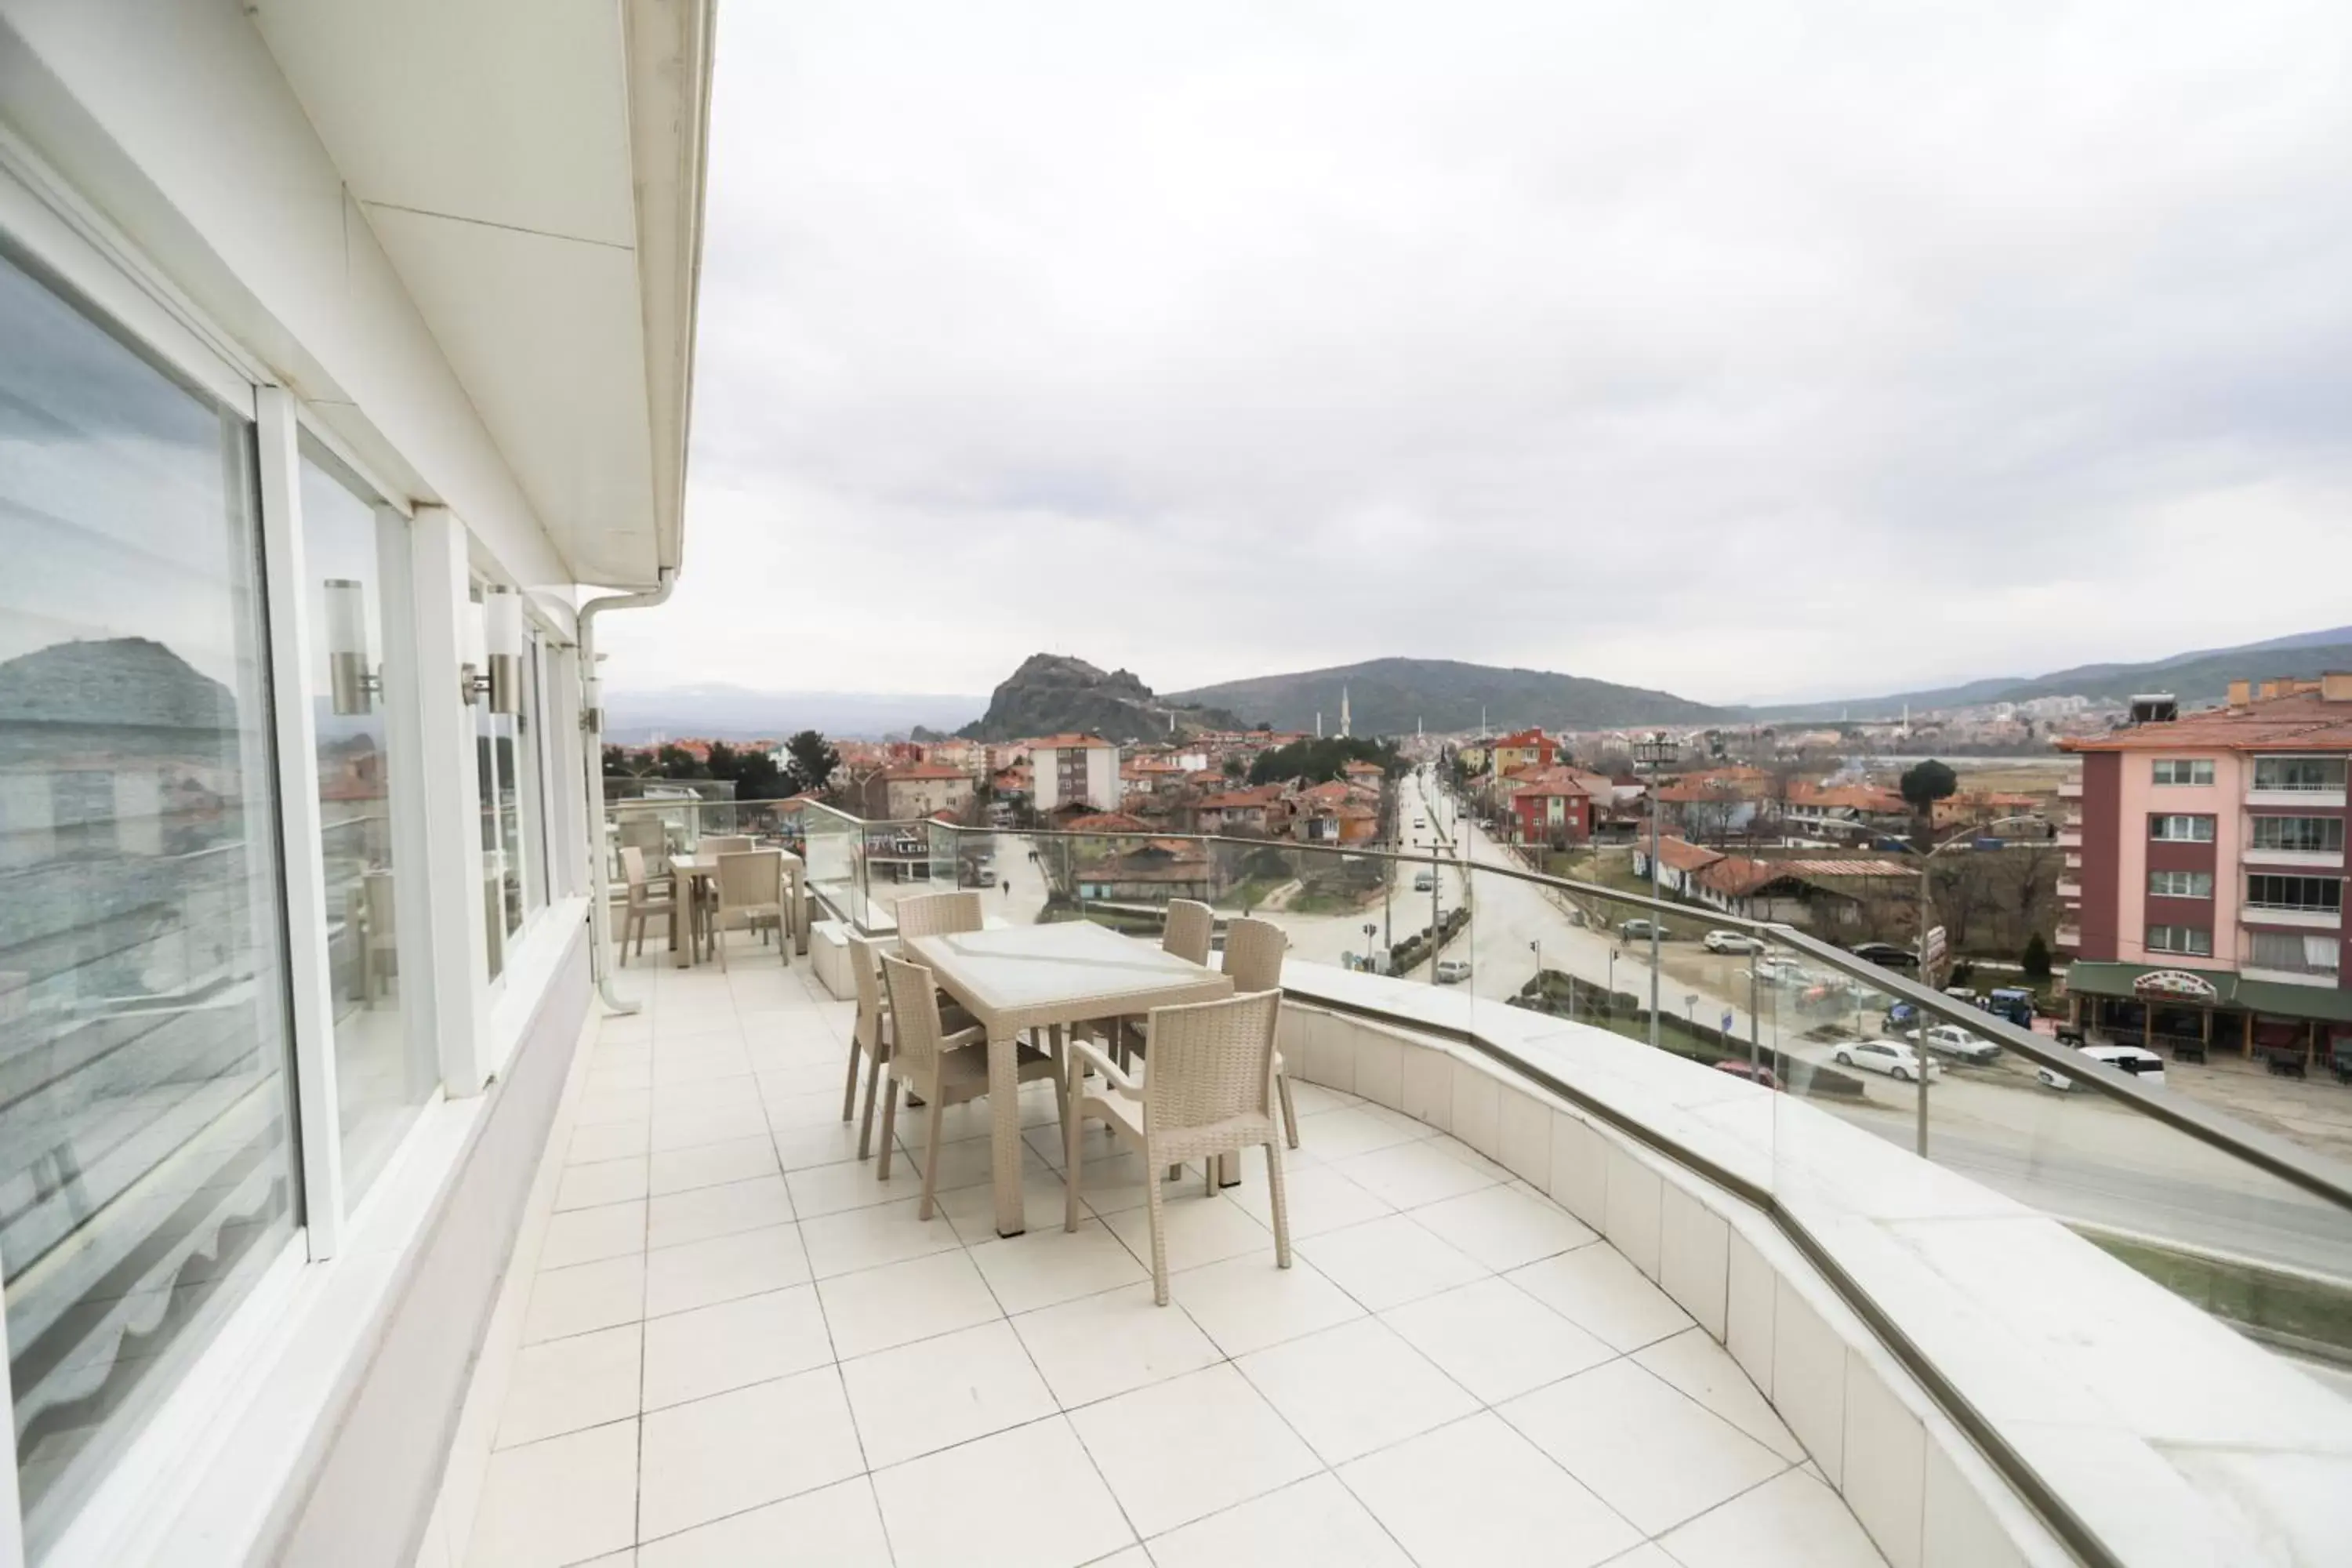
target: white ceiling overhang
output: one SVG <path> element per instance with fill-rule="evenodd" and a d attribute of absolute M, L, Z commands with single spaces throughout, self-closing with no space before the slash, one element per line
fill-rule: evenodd
<path fill-rule="evenodd" d="M 577 582 L 636 587 L 679 563 L 710 68 L 711 0 L 287 0 L 254 7 L 255 22 L 453 370 Z"/>

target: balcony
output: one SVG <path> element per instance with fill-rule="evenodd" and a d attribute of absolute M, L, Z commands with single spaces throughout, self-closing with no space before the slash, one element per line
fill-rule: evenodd
<path fill-rule="evenodd" d="M 2249 846 L 2241 851 L 2241 860 L 2246 867 L 2292 870 L 2302 869 L 2341 870 L 2346 863 L 2342 849 L 2295 849 Z"/>
<path fill-rule="evenodd" d="M 2084 795 L 2084 781 L 2077 774 L 2062 781 L 2057 789 L 2058 799 L 2068 801 L 2080 801 Z"/>
<path fill-rule="evenodd" d="M 1600 1561 L 1650 1541 L 1685 1564 L 1882 1563 L 1864 1529 L 1725 1344 L 1726 1230 L 1693 1229 L 1643 1165 L 1539 1123 L 1501 1130 L 1493 1080 L 1442 1077 L 1456 1136 L 1384 1103 L 1300 1080 L 1301 1148 L 1287 1157 L 1294 1267 L 1276 1268 L 1262 1163 L 1213 1196 L 1197 1168 L 1165 1184 L 1173 1305 L 1153 1307 L 1141 1159 L 1088 1135 L 1083 1225 L 1067 1235 L 1053 1085 L 1024 1089 L 1025 1236 L 994 1235 L 985 1102 L 946 1112 L 939 1215 L 920 1221 L 909 1117 L 887 1184 L 839 1115 L 849 1006 L 747 943 L 731 972 L 634 965 L 625 979 L 650 994 L 644 1015 L 604 1019 L 577 1058 L 458 1438 L 425 1562 L 572 1563 L 614 1552 L 655 1562 L 1073 1565 L 1098 1561 L 1180 1563 L 1314 1562 Z M 1570 1147 L 1595 1186 L 1580 1218 L 1550 1196 L 1553 1150 Z M 1712 1237 L 1712 1270 L 1696 1291 L 1677 1277 Z M 1633 1248 L 1622 1215 L 1646 1194 L 1648 1226 Z M 1888 1405 L 1874 1412 L 1920 1442 L 1918 1425 Z M 1463 1120 L 1483 1083 L 1484 1131 Z M 1310 1024 L 1293 1054 L 1320 1056 Z"/>
<path fill-rule="evenodd" d="M 2057 896 L 2062 901 L 2079 902 L 2082 896 L 2082 884 L 2077 879 L 2063 878 L 2054 885 Z"/>
<path fill-rule="evenodd" d="M 1274 1267 L 1262 1165 L 1214 1194 L 1198 1169 L 1160 1186 L 1169 1214 L 1172 1307 L 1150 1306 L 1146 1172 L 1089 1133 L 1082 1226 L 1067 1235 L 1052 1087 L 1021 1091 L 1018 1184 L 995 1192 L 985 1103 L 948 1112 L 937 1218 L 919 1220 L 911 1163 L 884 1184 L 840 1118 L 849 934 L 890 939 L 900 898 L 952 881 L 982 881 L 992 926 L 1076 916 L 1153 940 L 1162 910 L 1087 894 L 1111 835 L 1013 834 L 929 825 L 922 855 L 869 861 L 874 826 L 818 809 L 708 807 L 800 846 L 824 910 L 806 962 L 785 970 L 741 938 L 732 977 L 640 961 L 620 977 L 651 1001 L 639 1017 L 607 1019 L 579 1058 L 435 1525 L 452 1561 L 619 1553 L 731 1561 L 824 1541 L 838 1561 L 1085 1563 L 1146 1543 L 1154 1562 L 1495 1560 L 1650 1542 L 1684 1564 L 1921 1558 L 2056 1560 L 2069 1551 L 2036 1523 L 2063 1504 L 2111 1561 L 2170 1561 L 2153 1538 L 2262 1559 L 2222 1517 L 2324 1556 L 2321 1489 L 2267 1489 L 2221 1509 L 2188 1453 L 2226 1452 L 2246 1429 L 2335 1473 L 2352 1448 L 2352 1408 L 2073 1229 L 2146 1237 L 2156 1278 L 2256 1260 L 2326 1284 L 2352 1253 L 2352 1189 L 2325 1202 L 2154 1116 L 2137 1083 L 1785 927 L 1757 927 L 1768 953 L 1706 953 L 1690 936 L 1742 922 L 1710 909 L 1665 948 L 1653 1019 L 1639 944 L 1612 942 L 1612 913 L 1661 910 L 1618 891 L 1533 875 L 1430 794 L 1418 808 L 1453 836 L 1402 856 L 1256 840 L 1200 842 L 1220 923 L 1246 898 L 1286 936 L 1282 1046 L 1303 1119 L 1289 1168 L 1296 1267 Z M 1910 1083 L 1857 1070 L 1876 1015 L 1895 996 L 2002 1045 L 2000 1060 L 1948 1063 L 1925 1120 Z M 2083 1325 L 2150 1324 L 2167 1356 L 2114 1347 Z M 1431 871 L 1451 975 L 1431 973 L 1430 892 L 1402 890 Z M 616 1359 L 590 1415 L 569 1402 L 597 1353 Z M 2109 1162 L 2179 1178 L 2158 1203 Z M 1883 1311 L 1903 1330 L 1901 1361 L 1866 1326 Z M 2053 1095 L 2033 1068 L 2063 1064 L 2078 1092 Z M 2140 1480 L 2108 1484 L 2118 1452 Z M 1027 1230 L 996 1235 L 998 1203 Z"/>
<path fill-rule="evenodd" d="M 2083 846 L 2083 836 L 2079 824 L 2061 827 L 2055 836 L 2055 842 L 2060 848 L 2069 850 L 2080 850 Z"/>
<path fill-rule="evenodd" d="M 2058 948 L 2067 951 L 2077 951 L 2081 945 L 2081 933 L 2078 926 L 2061 925 L 2054 931 L 2054 942 Z"/>
<path fill-rule="evenodd" d="M 2240 921 L 2242 925 L 2323 931 L 2341 930 L 2342 910 L 2281 906 L 2248 902 L 2240 906 Z"/>

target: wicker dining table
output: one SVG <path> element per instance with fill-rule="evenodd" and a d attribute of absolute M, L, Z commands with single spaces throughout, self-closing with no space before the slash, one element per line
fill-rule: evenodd
<path fill-rule="evenodd" d="M 999 1237 L 1013 1237 L 1025 1230 L 1014 1038 L 1024 1030 L 1060 1031 L 1084 1022 L 1146 1015 L 1153 1007 L 1219 1000 L 1233 994 L 1232 980 L 1218 971 L 1087 921 L 1082 921 L 902 939 L 902 953 L 930 969 L 936 984 L 987 1030 L 995 1225 Z"/>

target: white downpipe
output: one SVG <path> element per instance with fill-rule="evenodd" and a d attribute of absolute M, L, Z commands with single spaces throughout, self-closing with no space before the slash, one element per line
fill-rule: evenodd
<path fill-rule="evenodd" d="M 661 568 L 657 587 L 646 593 L 609 595 L 590 601 L 578 611 L 580 658 L 583 670 L 583 714 L 589 795 L 588 831 L 592 884 L 592 960 L 598 995 L 614 1014 L 626 1016 L 639 1011 L 639 1003 L 623 1001 L 614 992 L 610 926 L 610 884 L 603 838 L 606 805 L 602 771 L 602 681 L 597 664 L 594 631 L 597 616 L 608 610 L 650 608 L 667 602 L 675 585 L 676 568 Z"/>

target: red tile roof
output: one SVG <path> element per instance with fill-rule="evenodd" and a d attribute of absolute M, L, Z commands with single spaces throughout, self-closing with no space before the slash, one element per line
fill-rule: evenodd
<path fill-rule="evenodd" d="M 1071 733 L 1065 733 L 1033 739 L 1023 742 L 1034 749 L 1112 748 L 1112 742 L 1097 736 Z"/>
<path fill-rule="evenodd" d="M 1072 817 L 1062 824 L 1064 830 L 1079 833 L 1130 833 L 1149 831 L 1150 825 L 1139 817 L 1124 813 L 1097 813 Z"/>
<path fill-rule="evenodd" d="M 1719 852 L 1692 844 L 1678 837 L 1668 837 L 1662 839 L 1659 846 L 1659 858 L 1663 865 L 1685 872 L 1697 871 L 1727 858 Z"/>
<path fill-rule="evenodd" d="M 909 781 L 968 779 L 971 776 L 967 770 L 934 763 L 918 763 L 896 765 L 884 770 L 883 778 L 892 781 Z"/>
<path fill-rule="evenodd" d="M 2314 692 L 2290 696 L 2253 701 L 2242 708 L 2217 708 L 2189 713 L 2171 722 L 2144 724 L 2103 736 L 2061 738 L 2059 749 L 2069 752 L 2176 751 L 2352 751 L 2352 703 L 2327 700 Z"/>

